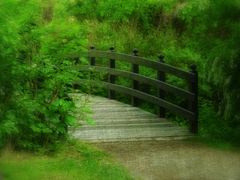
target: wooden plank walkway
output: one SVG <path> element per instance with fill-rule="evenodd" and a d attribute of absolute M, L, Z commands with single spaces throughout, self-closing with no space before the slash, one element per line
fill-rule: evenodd
<path fill-rule="evenodd" d="M 76 93 L 71 95 L 75 102 L 76 106 L 80 109 L 81 103 L 86 97 L 93 112 L 92 117 L 95 121 L 95 125 L 90 125 L 85 122 L 81 121 L 81 117 L 77 111 L 76 115 L 83 126 L 73 131 L 73 136 L 83 141 L 98 142 L 130 141 L 151 140 L 158 140 L 181 139 L 191 137 L 192 135 L 189 131 L 189 129 L 184 127 L 180 127 L 168 120 L 160 118 L 156 115 L 133 106 L 119 102 L 115 100 L 111 100 L 103 97 L 93 96 L 88 96 L 81 94 Z"/>

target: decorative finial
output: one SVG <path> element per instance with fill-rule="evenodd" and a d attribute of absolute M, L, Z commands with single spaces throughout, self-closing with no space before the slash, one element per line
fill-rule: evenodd
<path fill-rule="evenodd" d="M 195 64 L 191 64 L 193 65 L 190 65 L 191 72 L 196 72 L 197 70 L 197 66 Z"/>
<path fill-rule="evenodd" d="M 161 63 L 162 62 L 163 64 L 165 56 L 161 54 L 158 56 L 158 57 Z"/>
<path fill-rule="evenodd" d="M 114 51 L 116 49 L 113 47 L 108 48 L 111 50 L 109 51 Z"/>
<path fill-rule="evenodd" d="M 135 56 L 138 56 L 138 50 L 136 49 L 134 49 L 133 52 Z"/>

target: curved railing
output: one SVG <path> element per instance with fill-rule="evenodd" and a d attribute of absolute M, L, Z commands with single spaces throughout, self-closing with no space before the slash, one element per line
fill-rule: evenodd
<path fill-rule="evenodd" d="M 164 56 L 159 56 L 159 62 L 154 61 L 138 56 L 138 51 L 136 50 L 133 51 L 133 55 L 129 55 L 115 52 L 114 48 L 110 48 L 110 51 L 101 51 L 97 50 L 93 47 L 91 47 L 88 53 L 88 56 L 90 61 L 90 65 L 79 65 L 78 67 L 80 71 L 103 72 L 108 74 L 108 82 L 101 81 L 100 85 L 108 89 L 108 94 L 109 98 L 114 99 L 115 97 L 115 92 L 127 94 L 131 96 L 132 106 L 138 106 L 141 99 L 145 101 L 157 105 L 159 108 L 159 116 L 164 118 L 166 110 L 181 116 L 189 120 L 190 124 L 190 129 L 192 133 L 197 133 L 198 129 L 198 74 L 195 65 L 192 65 L 189 72 L 188 72 L 167 64 L 164 61 Z M 189 85 L 189 90 L 185 90 L 181 88 L 171 85 L 166 82 L 166 74 L 171 74 L 187 81 Z M 188 107 L 186 108 L 180 106 L 170 102 L 166 100 L 165 96 L 166 92 L 170 92 L 175 95 L 184 98 L 188 103 Z M 156 79 L 147 77 L 143 75 L 139 74 L 139 66 L 144 66 L 156 70 L 157 77 Z M 139 83 L 144 83 L 152 86 L 158 89 L 158 94 L 155 96 L 141 91 L 139 87 Z M 116 78 L 117 76 L 127 78 L 132 80 L 132 88 L 127 87 L 120 85 L 115 84 Z M 116 61 L 123 61 L 132 64 L 132 71 L 127 71 L 116 69 Z M 97 58 L 105 58 L 109 59 L 109 67 L 96 66 L 96 62 Z M 96 85 L 96 82 L 91 83 Z"/>

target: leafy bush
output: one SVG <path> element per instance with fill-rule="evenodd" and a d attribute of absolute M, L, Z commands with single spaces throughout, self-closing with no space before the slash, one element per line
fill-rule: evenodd
<path fill-rule="evenodd" d="M 51 17 L 51 22 L 47 21 L 40 13 L 41 9 L 33 8 L 40 5 L 39 3 L 32 7 L 34 1 L 23 2 L 24 5 L 18 7 L 19 12 L 25 7 L 33 16 L 20 16 L 21 20 L 15 30 L 16 38 L 12 39 L 13 43 L 10 40 L 5 42 L 5 47 L 0 47 L 6 50 L 1 52 L 1 57 L 7 57 L 8 59 L 0 59 L 5 63 L 10 63 L 6 60 L 10 61 L 11 69 L 5 70 L 9 75 L 1 79 L 1 99 L 9 99 L 11 100 L 1 101 L 1 106 L 6 108 L 0 111 L 1 119 L 0 139 L 2 143 L 5 140 L 12 143 L 15 147 L 35 150 L 41 147 L 48 147 L 53 148 L 55 143 L 60 140 L 65 140 L 68 135 L 68 127 L 73 125 L 77 122 L 72 115 L 74 108 L 74 104 L 68 94 L 74 81 L 78 79 L 79 72 L 73 67 L 75 62 L 67 56 L 72 54 L 76 54 L 84 50 L 84 46 L 85 42 L 82 37 L 80 26 L 73 21 L 67 14 L 59 16 L 55 12 L 55 17 Z M 10 46 L 10 56 L 3 54 Z M 4 38 L 0 41 L 4 41 L 7 31 L 1 31 Z M 64 12 L 59 3 L 55 8 Z M 1 9 L 8 8 L 8 3 L 2 5 Z M 16 1 L 12 1 L 13 5 L 16 9 L 18 2 Z M 11 46 L 15 44 L 19 44 L 15 48 Z M 18 17 L 15 17 L 17 20 L 13 22 L 17 22 Z M 12 93 L 8 89 L 12 89 Z M 11 27 L 5 26 L 10 29 Z"/>
<path fill-rule="evenodd" d="M 215 130 L 220 130 L 225 128 L 229 131 L 221 131 L 222 136 L 228 137 L 232 136 L 231 139 L 235 139 L 235 141 L 239 138 L 240 116 L 239 112 L 240 102 L 239 90 L 240 86 L 239 75 L 239 59 L 240 55 L 239 52 L 240 48 L 239 44 L 240 36 L 240 25 L 239 21 L 240 3 L 236 0 L 230 1 L 232 2 L 221 0 L 210 0 L 197 3 L 190 3 L 181 11 L 180 16 L 188 22 L 188 29 L 187 33 L 190 34 L 191 45 L 198 51 L 205 60 L 205 62 L 201 62 L 202 66 L 202 71 L 205 75 L 203 78 L 205 86 L 210 86 L 207 88 L 210 92 L 205 91 L 203 95 L 208 97 L 212 102 L 215 107 L 214 111 L 217 111 L 220 116 L 216 119 L 221 119 L 225 122 L 220 126 L 216 127 Z"/>
<path fill-rule="evenodd" d="M 13 13 L 16 9 L 16 5 L 19 5 L 15 1 L 11 0 L 9 1 L 5 1 L 0 3 L 0 9 L 1 7 L 0 16 L 0 27 L 1 25 L 0 34 L 0 148 L 7 140 L 7 135 L 11 135 L 13 133 L 17 131 L 15 125 L 15 123 L 12 119 L 11 121 L 5 120 L 6 116 L 11 116 L 6 113 L 7 109 L 11 109 L 14 104 L 13 97 L 15 88 L 14 87 L 14 83 L 12 82 L 15 77 L 11 74 L 13 65 L 16 60 L 17 47 L 19 44 L 18 38 L 19 38 L 17 31 L 18 25 L 11 21 L 17 16 Z"/>

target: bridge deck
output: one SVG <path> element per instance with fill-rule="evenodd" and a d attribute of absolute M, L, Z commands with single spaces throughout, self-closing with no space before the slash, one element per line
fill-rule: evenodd
<path fill-rule="evenodd" d="M 83 102 L 83 98 L 89 100 L 89 105 L 93 113 L 92 116 L 95 122 L 95 125 L 90 125 L 86 123 L 81 121 L 81 117 L 78 111 L 76 115 L 81 123 L 84 124 L 80 128 L 73 131 L 73 136 L 84 141 L 98 142 L 119 141 L 131 141 L 146 140 L 181 139 L 186 138 L 192 136 L 188 128 L 184 127 L 180 127 L 169 120 L 158 118 L 158 116 L 154 114 L 148 112 L 136 107 L 113 100 L 108 99 L 103 97 L 93 96 L 88 96 L 81 94 L 72 94 L 72 96 L 76 105 L 80 110 L 82 104 L 78 102 Z"/>

